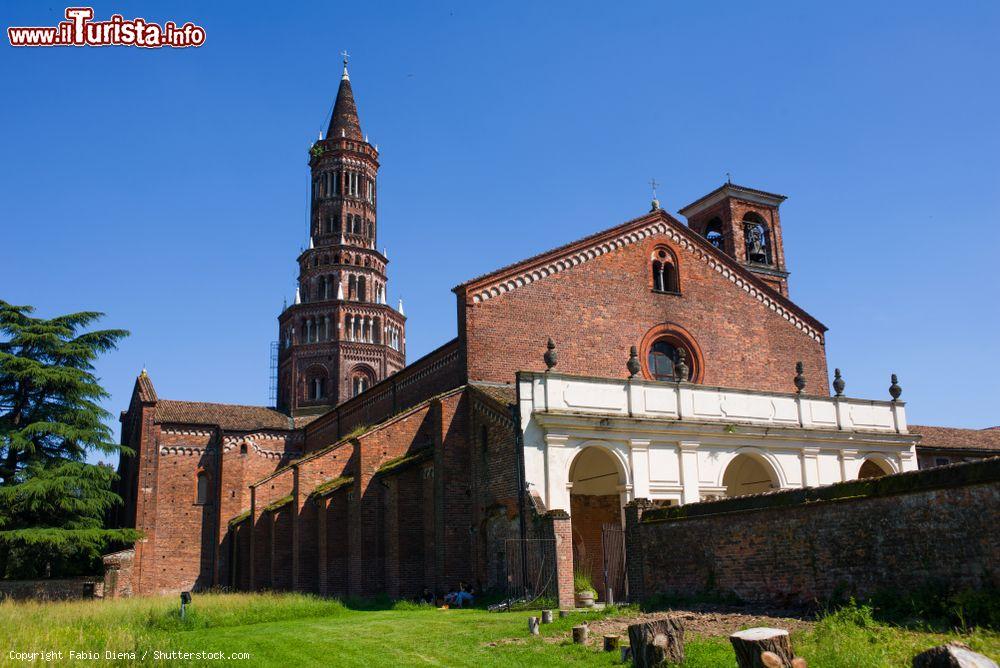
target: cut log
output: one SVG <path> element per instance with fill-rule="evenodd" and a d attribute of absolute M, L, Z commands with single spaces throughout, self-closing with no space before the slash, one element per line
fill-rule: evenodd
<path fill-rule="evenodd" d="M 632 625 L 628 626 L 628 631 L 632 654 L 633 666 L 637 668 L 648 668 L 664 666 L 670 663 L 684 663 L 684 650 L 683 627 L 678 620 L 671 618 L 666 618 L 660 620 Z"/>
<path fill-rule="evenodd" d="M 730 641 L 733 647 L 739 668 L 791 668 L 793 657 L 788 631 L 782 629 L 759 627 L 736 632 L 730 636 Z M 770 654 L 766 659 L 762 657 L 765 653 Z"/>
<path fill-rule="evenodd" d="M 603 650 L 606 652 L 612 652 L 618 649 L 620 641 L 620 636 L 616 635 L 605 635 L 603 639 Z"/>
<path fill-rule="evenodd" d="M 565 610 L 559 610 L 559 618 L 565 618 L 569 616 L 570 612 L 571 611 Z"/>
<path fill-rule="evenodd" d="M 539 635 L 539 618 L 534 616 L 528 617 L 528 623 L 529 633 L 532 635 Z"/>
<path fill-rule="evenodd" d="M 586 625 L 579 625 L 572 628 L 573 642 L 576 644 L 586 644 L 588 639 L 589 627 Z"/>
<path fill-rule="evenodd" d="M 969 647 L 963 643 L 957 642 L 951 642 L 947 644 L 934 647 L 914 657 L 912 664 L 914 668 L 998 668 L 997 663 L 983 655 L 975 652 Z"/>
<path fill-rule="evenodd" d="M 630 646 L 620 646 L 621 663 L 625 663 L 631 660 L 632 654 Z"/>
<path fill-rule="evenodd" d="M 541 624 L 547 624 L 552 623 L 553 619 L 553 615 L 551 610 L 543 610 L 541 614 Z"/>

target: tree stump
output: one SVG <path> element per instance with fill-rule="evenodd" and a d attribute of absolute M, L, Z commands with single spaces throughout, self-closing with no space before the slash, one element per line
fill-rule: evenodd
<path fill-rule="evenodd" d="M 532 616 L 528 618 L 528 623 L 529 633 L 532 635 L 539 635 L 539 617 Z"/>
<path fill-rule="evenodd" d="M 572 628 L 573 642 L 576 644 L 586 644 L 588 639 L 589 627 L 586 625 L 579 625 Z"/>
<path fill-rule="evenodd" d="M 964 643 L 956 642 L 951 642 L 944 645 L 934 647 L 914 657 L 912 664 L 914 668 L 997 668 L 997 663 L 983 655 L 975 652 Z"/>
<path fill-rule="evenodd" d="M 780 629 L 759 627 L 736 632 L 730 636 L 730 641 L 733 647 L 739 668 L 791 668 L 793 657 L 788 631 Z M 767 663 L 762 657 L 765 652 L 774 655 L 767 657 Z"/>
<path fill-rule="evenodd" d="M 565 610 L 559 610 L 559 618 L 564 618 L 569 616 L 570 612 L 571 611 Z"/>
<path fill-rule="evenodd" d="M 547 624 L 552 623 L 553 619 L 553 615 L 551 610 L 543 610 L 541 614 L 541 624 Z"/>
<path fill-rule="evenodd" d="M 630 646 L 620 646 L 620 651 L 621 663 L 625 663 L 631 660 L 632 654 Z"/>
<path fill-rule="evenodd" d="M 620 637 L 616 635 L 605 635 L 603 639 L 603 650 L 606 652 L 612 652 L 619 648 L 620 641 Z"/>
<path fill-rule="evenodd" d="M 680 622 L 672 618 L 667 618 L 650 622 L 630 625 L 628 631 L 632 654 L 633 665 L 637 668 L 650 668 L 665 665 L 669 663 L 683 663 L 685 657 L 684 652 L 683 627 Z"/>

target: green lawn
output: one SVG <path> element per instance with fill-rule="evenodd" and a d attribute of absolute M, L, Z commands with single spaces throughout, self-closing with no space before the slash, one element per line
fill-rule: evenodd
<path fill-rule="evenodd" d="M 198 594 L 186 620 L 177 618 L 175 597 L 104 602 L 0 603 L 0 664 L 21 665 L 9 652 L 63 651 L 61 663 L 72 663 L 68 652 L 125 652 L 121 659 L 75 662 L 90 665 L 125 665 L 154 662 L 154 652 L 202 652 L 247 653 L 250 658 L 238 661 L 243 665 L 429 666 L 603 666 L 618 665 L 617 656 L 600 652 L 598 647 L 573 646 L 568 640 L 570 627 L 589 616 L 580 614 L 543 626 L 541 638 L 528 638 L 526 620 L 529 613 L 491 613 L 480 610 L 435 610 L 407 605 L 381 610 L 350 609 L 339 602 L 295 595 L 238 594 Z M 793 634 L 793 647 L 814 666 L 854 668 L 909 665 L 913 654 L 943 641 L 947 636 L 905 630 L 876 623 L 862 611 L 851 609 L 819 622 L 813 629 Z M 712 668 L 734 664 L 726 638 L 689 638 L 686 647 L 688 659 L 684 666 Z M 960 638 L 992 657 L 1000 656 L 1000 634 L 975 631 Z M 219 665 L 218 659 L 185 660 L 188 664 Z M 163 658 L 159 663 L 177 663 Z"/>

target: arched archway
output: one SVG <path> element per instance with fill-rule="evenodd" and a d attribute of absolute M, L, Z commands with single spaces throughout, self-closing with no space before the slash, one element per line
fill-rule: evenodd
<path fill-rule="evenodd" d="M 858 479 L 877 478 L 894 472 L 888 462 L 877 458 L 869 457 L 864 460 L 859 470 Z"/>
<path fill-rule="evenodd" d="M 731 460 L 727 466 L 722 478 L 722 484 L 725 488 L 727 497 L 756 494 L 780 488 L 777 473 L 767 461 L 760 457 L 745 453 L 741 453 Z"/>
<path fill-rule="evenodd" d="M 605 566 L 616 568 L 618 564 L 605 564 L 603 538 L 604 525 L 622 526 L 622 491 L 626 482 L 626 475 L 619 462 L 611 452 L 601 446 L 585 447 L 574 459 L 569 469 L 570 496 L 570 511 L 573 533 L 573 554 L 574 574 L 583 573 L 588 574 L 601 600 L 607 600 L 605 576 Z"/>

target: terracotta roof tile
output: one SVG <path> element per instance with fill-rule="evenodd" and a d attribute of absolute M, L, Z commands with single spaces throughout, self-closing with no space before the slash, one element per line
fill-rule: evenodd
<path fill-rule="evenodd" d="M 917 448 L 940 448 L 970 450 L 979 450 L 1000 451 L 1000 430 L 995 427 L 983 429 L 968 429 L 947 427 L 916 425 L 909 425 L 909 431 L 922 436 Z"/>
<path fill-rule="evenodd" d="M 260 429 L 273 429 L 286 430 L 294 428 L 290 417 L 273 409 L 265 407 L 167 400 L 160 400 L 156 406 L 156 422 L 161 423 L 216 425 L 225 430 L 234 431 L 250 431 Z"/>
<path fill-rule="evenodd" d="M 470 387 L 494 400 L 504 406 L 510 406 L 516 404 L 516 389 L 514 385 L 501 385 L 478 383 L 470 383 Z"/>

